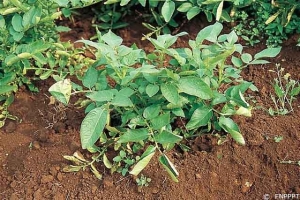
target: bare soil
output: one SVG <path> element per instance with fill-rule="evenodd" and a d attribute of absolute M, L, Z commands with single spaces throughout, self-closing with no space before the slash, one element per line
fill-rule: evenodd
<path fill-rule="evenodd" d="M 271 60 L 272 64 L 257 66 L 250 66 L 242 72 L 245 80 L 252 81 L 260 91 L 249 93 L 253 98 L 249 102 L 254 105 L 253 117 L 249 118 L 239 116 L 233 119 L 238 123 L 246 141 L 246 146 L 240 146 L 229 137 L 222 145 L 217 145 L 218 137 L 211 135 L 205 135 L 197 138 L 191 142 L 192 151 L 185 153 L 174 150 L 167 154 L 175 164 L 179 172 L 179 183 L 172 182 L 165 171 L 155 160 L 143 171 L 144 175 L 152 179 L 150 185 L 139 191 L 133 177 L 129 176 L 123 177 L 118 174 L 111 175 L 100 163 L 98 167 L 104 175 L 100 182 L 91 172 L 65 173 L 61 169 L 69 163 L 61 156 L 73 154 L 77 149 L 87 156 L 85 151 L 81 151 L 79 134 L 80 124 L 84 116 L 83 111 L 71 106 L 65 107 L 59 104 L 48 105 L 50 101 L 48 89 L 54 81 L 38 82 L 40 93 L 32 93 L 22 87 L 16 95 L 15 102 L 10 108 L 11 113 L 19 117 L 23 122 L 8 121 L 5 127 L 0 130 L 0 199 L 34 199 L 38 200 L 45 199 L 110 199 L 114 200 L 149 199 L 203 200 L 208 199 L 263 199 L 264 194 L 269 194 L 272 200 L 275 194 L 289 193 L 300 194 L 300 166 L 291 164 L 281 164 L 280 161 L 300 161 L 300 98 L 295 99 L 294 112 L 285 116 L 271 117 L 266 111 L 269 107 L 274 106 L 269 95 L 274 93 L 271 84 L 275 74 L 268 70 L 275 69 L 275 63 L 280 63 L 292 76 L 295 80 L 300 80 L 300 50 L 296 46 L 294 38 L 285 43 L 279 56 Z M 151 49 L 152 47 L 145 41 L 141 42 L 140 38 L 148 31 L 141 27 L 140 23 L 134 22 L 128 27 L 117 32 L 124 38 L 124 43 L 129 45 L 135 42 L 141 47 Z M 76 40 L 82 37 L 87 38 L 94 34 L 89 24 L 89 18 L 75 23 L 73 31 L 62 35 L 62 40 Z M 198 31 L 206 25 L 202 20 L 196 19 L 182 27 L 182 31 L 187 31 L 190 38 L 194 38 Z M 264 48 L 263 44 L 250 48 L 246 48 L 246 51 L 254 53 Z M 184 37 L 177 42 L 177 46 L 186 46 L 189 37 Z M 283 140 L 279 142 L 274 141 L 274 136 L 282 136 Z"/>

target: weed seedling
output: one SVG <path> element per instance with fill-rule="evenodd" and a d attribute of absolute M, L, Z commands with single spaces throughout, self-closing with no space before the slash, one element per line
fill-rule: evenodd
<path fill-rule="evenodd" d="M 268 112 L 271 116 L 278 115 L 285 115 L 293 111 L 292 103 L 295 98 L 300 92 L 300 87 L 299 82 L 296 81 L 292 79 L 290 74 L 288 73 L 284 74 L 284 68 L 280 68 L 280 64 L 276 64 L 276 71 L 272 70 L 269 70 L 276 73 L 277 77 L 277 78 L 274 79 L 275 83 L 273 83 L 273 85 L 275 92 L 276 96 L 271 95 L 272 100 L 275 105 L 275 111 L 273 108 L 269 108 Z"/>
<path fill-rule="evenodd" d="M 283 136 L 275 136 L 274 139 L 275 142 L 278 143 L 282 141 L 283 140 Z"/>
<path fill-rule="evenodd" d="M 139 193 L 141 191 L 143 187 L 148 187 L 150 182 L 151 182 L 151 178 L 149 178 L 145 176 L 142 174 L 141 174 L 140 178 L 136 178 L 136 182 L 138 186 L 138 189 Z"/>

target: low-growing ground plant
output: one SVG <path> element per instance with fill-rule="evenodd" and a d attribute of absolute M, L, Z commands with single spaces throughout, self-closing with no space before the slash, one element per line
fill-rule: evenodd
<path fill-rule="evenodd" d="M 258 90 L 253 84 L 243 80 L 240 74 L 242 69 L 251 64 L 260 64 L 269 63 L 262 58 L 276 56 L 281 48 L 267 49 L 262 51 L 253 56 L 247 53 L 242 53 L 243 46 L 237 43 L 238 38 L 235 32 L 220 35 L 223 27 L 220 23 L 216 23 L 201 30 L 195 40 L 189 40 L 189 48 L 171 48 L 178 38 L 186 33 L 174 35 L 167 34 L 158 36 L 157 39 L 147 38 L 156 47 L 153 52 L 147 53 L 133 45 L 129 47 L 122 45 L 122 39 L 110 31 L 103 35 L 98 31 L 98 42 L 83 40 L 78 41 L 94 48 L 96 60 L 85 72 L 82 79 L 82 87 L 75 87 L 69 79 L 60 80 L 48 89 L 53 96 L 64 104 L 68 104 L 71 95 L 83 92 L 87 98 L 79 103 L 86 107 L 85 111 L 87 114 L 81 125 L 80 134 L 82 148 L 96 154 L 94 161 L 101 161 L 113 172 L 117 171 L 125 175 L 129 173 L 136 176 L 146 167 L 155 154 L 159 154 L 158 159 L 174 181 L 178 182 L 178 173 L 167 152 L 177 145 L 186 150 L 185 141 L 202 134 L 214 131 L 228 133 L 238 144 L 245 145 L 245 140 L 237 124 L 231 119 L 231 115 L 238 115 L 251 116 L 251 106 L 247 103 L 243 94 L 247 89 Z M 117 151 L 115 157 L 110 157 L 106 155 L 107 150 Z"/>
<path fill-rule="evenodd" d="M 71 30 L 63 26 L 57 26 L 54 20 L 58 18 L 62 15 L 61 11 L 56 11 L 60 6 L 53 1 L 42 0 L 38 1 L 25 0 L 27 1 L 11 0 L 13 1 L 3 1 L 3 4 L 0 4 L 0 48 L 0 100 L 1 104 L 0 109 L 0 128 L 4 125 L 6 119 L 15 119 L 17 118 L 9 114 L 7 110 L 9 105 L 13 102 L 13 96 L 20 86 L 25 85 L 30 91 L 37 92 L 38 90 L 33 83 L 34 80 L 44 80 L 52 76 L 57 80 L 65 77 L 66 75 L 80 73 L 80 69 L 85 65 L 83 61 L 88 60 L 81 55 L 83 52 L 78 49 L 76 51 L 70 43 L 63 43 L 59 41 L 59 32 Z"/>
<path fill-rule="evenodd" d="M 287 73 L 284 73 L 284 68 L 281 67 L 280 64 L 276 64 L 276 70 L 269 70 L 272 72 L 276 73 L 276 77 L 277 76 L 274 80 L 273 86 L 275 93 L 276 96 L 272 95 L 271 94 L 271 98 L 274 104 L 275 108 L 269 108 L 268 113 L 273 116 L 276 115 L 285 115 L 291 112 L 293 112 L 293 102 L 296 98 L 297 94 L 298 96 L 300 92 L 300 86 L 299 82 L 291 78 L 291 74 Z"/>
<path fill-rule="evenodd" d="M 151 181 L 151 178 L 149 178 L 145 176 L 142 174 L 141 175 L 141 176 L 137 178 L 136 177 L 136 182 L 138 186 L 138 191 L 141 192 L 144 187 L 148 187 Z"/>
<path fill-rule="evenodd" d="M 271 47 L 280 46 L 283 41 L 287 40 L 290 35 L 294 33 L 300 33 L 300 29 L 299 25 L 300 21 L 299 15 L 294 12 L 298 7 L 299 10 L 299 4 L 295 1 L 271 1 L 273 2 L 265 0 L 261 1 L 256 1 L 252 3 L 252 4 L 245 8 L 236 10 L 233 16 L 234 29 L 240 37 L 241 36 L 248 44 L 253 45 L 259 42 L 263 37 L 266 41 L 267 46 Z"/>

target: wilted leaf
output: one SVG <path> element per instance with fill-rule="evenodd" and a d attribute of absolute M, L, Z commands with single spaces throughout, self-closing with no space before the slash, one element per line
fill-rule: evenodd
<path fill-rule="evenodd" d="M 155 150 L 154 152 L 152 152 L 140 160 L 133 168 L 129 173 L 135 176 L 137 176 L 148 164 L 152 158 L 155 154 Z"/>
<path fill-rule="evenodd" d="M 176 169 L 175 167 L 165 154 L 163 154 L 159 157 L 159 161 L 163 166 L 171 177 L 173 181 L 178 182 L 178 178 L 179 174 Z"/>
<path fill-rule="evenodd" d="M 68 79 L 63 80 L 59 81 L 53 85 L 49 88 L 49 92 L 59 101 L 66 105 L 68 104 L 70 97 L 72 88 L 71 81 Z"/>

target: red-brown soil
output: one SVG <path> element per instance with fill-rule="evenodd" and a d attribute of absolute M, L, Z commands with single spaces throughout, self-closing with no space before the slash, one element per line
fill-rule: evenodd
<path fill-rule="evenodd" d="M 295 45 L 295 41 L 292 39 L 284 45 L 279 57 L 271 60 L 273 64 L 257 66 L 249 66 L 243 73 L 244 80 L 253 81 L 260 92 L 249 94 L 254 97 L 250 102 L 254 105 L 254 109 L 252 118 L 240 117 L 235 117 L 246 140 L 246 146 L 240 146 L 229 137 L 222 145 L 218 145 L 216 136 L 208 135 L 202 136 L 191 142 L 192 151 L 184 153 L 174 150 L 167 154 L 175 164 L 179 172 L 179 183 L 175 183 L 170 180 L 167 174 L 154 158 L 149 166 L 141 173 L 152 179 L 150 185 L 139 191 L 134 178 L 129 176 L 123 177 L 118 174 L 111 175 L 108 171 L 103 170 L 103 180 L 99 181 L 91 172 L 65 173 L 61 169 L 69 163 L 61 156 L 73 154 L 77 150 L 87 154 L 80 148 L 79 128 L 84 115 L 82 110 L 75 109 L 72 105 L 65 107 L 58 104 L 50 105 L 48 89 L 53 82 L 51 81 L 36 83 L 40 89 L 39 93 L 32 93 L 22 88 L 16 95 L 15 102 L 10 108 L 11 113 L 22 119 L 21 123 L 8 120 L 4 128 L 0 130 L 0 199 L 34 199 L 38 200 L 45 199 L 110 199 L 114 200 L 151 199 L 201 200 L 212 199 L 263 199 L 263 194 L 269 194 L 272 200 L 275 194 L 289 193 L 300 194 L 300 166 L 291 164 L 281 164 L 280 161 L 286 160 L 300 161 L 300 137 L 300 100 L 299 95 L 294 104 L 294 112 L 285 116 L 278 116 L 272 117 L 265 111 L 273 105 L 269 94 L 274 94 L 271 83 L 275 75 L 267 70 L 275 69 L 275 63 L 280 63 L 292 76 L 295 80 L 300 80 L 300 51 Z M 133 25 L 118 32 L 124 39 L 125 44 L 137 43 L 140 47 L 152 49 L 146 42 L 140 42 L 140 37 L 148 31 L 139 27 L 139 23 Z M 193 38 L 203 26 L 202 22 L 196 19 L 182 28 Z M 91 36 L 90 32 L 92 28 L 82 27 L 79 21 L 76 29 L 82 30 L 73 40 L 86 36 Z M 257 46 L 253 48 L 247 48 L 246 51 L 257 52 L 264 47 Z M 283 140 L 277 143 L 273 140 L 275 136 L 283 136 Z M 177 45 L 186 45 L 186 38 L 180 40 Z M 68 35 L 63 35 L 63 39 L 68 39 Z M 99 169 L 105 169 L 99 163 Z M 71 32 L 72 37 L 77 32 Z"/>

